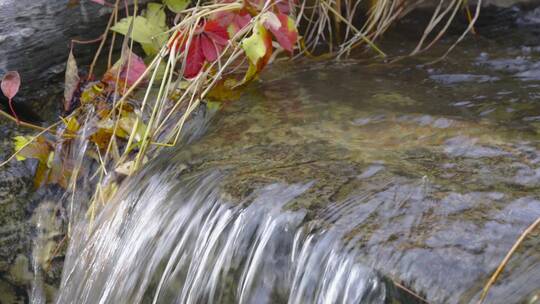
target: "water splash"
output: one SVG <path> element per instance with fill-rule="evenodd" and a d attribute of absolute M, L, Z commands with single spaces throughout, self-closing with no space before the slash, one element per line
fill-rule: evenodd
<path fill-rule="evenodd" d="M 45 249 L 44 250 L 46 240 L 43 234 L 44 224 L 45 221 L 43 212 L 38 212 L 37 217 L 37 221 L 36 226 L 38 234 L 34 240 L 34 244 L 32 254 L 32 265 L 33 275 L 32 286 L 30 295 L 30 299 L 32 304 L 45 304 L 45 296 L 43 290 L 43 284 L 41 260 Z"/>
<path fill-rule="evenodd" d="M 323 230 L 314 222 L 305 223 L 305 211 L 287 211 L 284 206 L 309 188 L 311 184 L 295 185 L 273 184 L 255 192 L 239 204 L 230 203 L 220 193 L 218 185 L 223 176 L 223 172 L 215 171 L 181 179 L 177 177 L 184 167 L 176 166 L 160 173 L 134 178 L 117 197 L 117 201 L 110 202 L 97 219 L 90 233 L 84 223 L 78 226 L 68 252 L 60 294 L 56 303 L 321 303 L 355 303 L 366 300 L 370 303 L 384 303 L 386 296 L 385 282 L 371 269 L 358 262 L 354 251 L 342 247 L 340 229 Z"/>
<path fill-rule="evenodd" d="M 53 260 L 57 245 L 56 239 L 63 234 L 62 228 L 64 224 L 61 214 L 61 208 L 57 202 L 51 201 L 45 201 L 34 211 L 33 220 L 35 227 L 35 236 L 33 240 L 32 257 L 31 261 L 32 273 L 31 286 L 29 302 L 33 304 L 44 304 L 50 302 L 52 295 L 47 292 L 46 272 Z"/>

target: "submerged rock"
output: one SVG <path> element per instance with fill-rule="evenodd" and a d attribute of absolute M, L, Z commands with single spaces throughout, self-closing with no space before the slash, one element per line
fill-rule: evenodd
<path fill-rule="evenodd" d="M 56 287 L 59 283 L 62 267 L 63 250 L 56 250 L 60 244 L 64 234 L 65 224 L 57 212 L 48 212 L 55 210 L 45 209 L 49 205 L 57 206 L 57 203 L 43 201 L 44 192 L 35 193 L 29 170 L 21 170 L 22 163 L 0 170 L 0 239 L 0 287 L 2 297 L 0 303 L 4 304 L 19 303 L 28 303 L 33 287 L 36 283 L 42 284 L 46 293 L 42 296 L 49 301 L 53 300 Z M 40 219 L 47 216 L 61 224 L 53 225 Z M 40 269 L 39 277 L 36 276 L 36 266 Z M 36 243 L 44 243 L 42 247 L 36 246 Z M 45 269 L 42 276 L 41 269 Z M 52 197 L 50 193 L 45 196 Z M 39 263 L 33 266 L 34 262 Z"/>
<path fill-rule="evenodd" d="M 28 219 L 29 198 L 32 184 L 25 175 L 29 173 L 21 170 L 15 166 L 8 165 L 0 171 L 0 280 L 0 287 L 3 291 L 2 293 L 3 303 L 23 303 L 27 301 L 26 289 L 30 287 L 31 282 L 26 275 L 30 269 L 28 261 L 30 256 L 31 244 L 31 225 Z M 26 259 L 26 264 L 23 263 L 23 259 Z"/>

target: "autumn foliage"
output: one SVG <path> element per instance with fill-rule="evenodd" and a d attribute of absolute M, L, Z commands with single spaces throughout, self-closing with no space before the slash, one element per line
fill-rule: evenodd
<path fill-rule="evenodd" d="M 104 37 L 113 33 L 125 36 L 120 57 L 110 64 L 105 73 L 96 79 L 91 66 L 89 75 L 83 75 L 79 70 L 72 46 L 66 65 L 64 97 L 63 106 L 64 116 L 55 129 L 55 134 L 44 134 L 37 137 L 19 136 L 15 138 L 15 150 L 19 162 L 28 158 L 38 160 L 35 185 L 58 184 L 65 188 L 77 181 L 77 174 L 90 174 L 84 166 L 73 172 L 77 166 L 69 154 L 77 140 L 87 141 L 89 145 L 85 154 L 91 160 L 98 164 L 101 178 L 111 173 L 118 175 L 129 175 L 139 166 L 148 160 L 146 152 L 153 139 L 168 134 L 177 134 L 181 128 L 186 115 L 193 109 L 190 105 L 178 106 L 188 93 L 199 102 L 220 102 L 237 98 L 242 87 L 257 76 L 268 63 L 278 47 L 288 56 L 293 55 L 298 39 L 298 35 L 293 15 L 294 2 L 287 0 L 248 0 L 241 2 L 227 0 L 215 3 L 217 10 L 197 15 L 197 8 L 190 11 L 191 2 L 184 0 L 164 0 L 160 3 L 154 2 L 148 3 L 143 11 L 121 18 L 108 29 Z M 2 81 L 2 91 L 11 101 L 20 87 L 20 78 L 17 72 L 8 72 Z M 157 80 L 163 82 L 154 102 L 154 109 L 163 111 L 158 115 L 145 109 L 150 90 L 155 90 L 153 83 Z M 138 88 L 146 88 L 147 93 L 142 101 L 129 97 Z M 114 4 L 104 1 L 92 1 L 97 4 L 115 8 L 113 15 L 120 14 L 119 1 Z M 169 135 L 165 145 L 173 145 L 178 137 Z M 130 41 L 138 43 L 140 48 L 130 48 Z M 172 88 L 173 77 L 180 86 Z M 172 23 L 167 15 L 177 15 Z M 156 121 L 155 116 L 159 116 L 162 121 Z M 182 117 L 175 120 L 168 117 Z"/>

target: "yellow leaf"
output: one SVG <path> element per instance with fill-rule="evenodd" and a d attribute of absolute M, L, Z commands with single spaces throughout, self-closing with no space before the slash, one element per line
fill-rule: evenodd
<path fill-rule="evenodd" d="M 123 134 L 128 133 L 124 136 L 120 136 L 120 134 L 116 134 L 119 136 L 124 138 L 128 138 L 131 133 L 133 132 L 133 128 L 135 127 L 135 123 L 137 119 L 137 116 L 133 112 L 126 116 L 120 118 L 119 123 L 119 128 L 126 133 L 121 133 Z M 139 119 L 139 121 L 137 125 L 137 130 L 135 131 L 135 135 L 134 139 L 136 142 L 140 142 L 144 136 L 144 135 L 146 131 L 146 127 L 144 123 L 143 123 L 141 119 Z"/>
<path fill-rule="evenodd" d="M 76 133 L 79 130 L 80 126 L 76 118 L 72 116 L 67 119 L 63 119 L 63 121 L 66 127 L 66 131 L 67 130 L 72 133 Z"/>
<path fill-rule="evenodd" d="M 49 154 L 47 159 L 47 163 L 46 163 L 48 168 L 52 168 L 52 166 L 55 154 L 54 151 L 51 151 Z"/>
<path fill-rule="evenodd" d="M 32 137 L 26 136 L 15 136 L 14 139 L 14 149 L 16 154 L 17 152 L 16 159 L 19 161 L 25 160 L 27 158 L 31 158 L 40 160 L 40 162 L 46 163 L 50 148 L 46 142 L 44 138 L 40 137 L 36 138 L 31 143 Z"/>
<path fill-rule="evenodd" d="M 19 151 L 23 151 L 22 150 L 29 141 L 26 137 L 22 136 L 17 136 L 15 137 L 14 138 L 14 149 L 16 154 L 17 152 L 16 158 L 18 161 L 22 161 L 26 159 Z"/>
<path fill-rule="evenodd" d="M 249 62 L 249 66 L 247 71 L 241 84 L 239 85 L 241 85 L 250 81 L 257 75 L 258 71 L 257 67 L 253 63 Z"/>
<path fill-rule="evenodd" d="M 80 78 L 78 74 L 78 69 L 76 61 L 72 51 L 70 51 L 67 62 L 66 67 L 64 87 L 64 111 L 67 112 L 71 110 L 72 105 L 72 101 L 74 94 L 78 87 L 80 82 Z"/>
<path fill-rule="evenodd" d="M 242 44 L 242 48 L 243 48 L 250 62 L 257 66 L 258 61 L 265 56 L 268 50 L 265 42 L 265 38 L 268 34 L 265 28 L 261 24 L 257 24 L 254 28 L 251 36 L 243 40 Z"/>
<path fill-rule="evenodd" d="M 233 88 L 237 85 L 237 81 L 234 79 L 225 79 L 227 80 L 222 80 L 218 82 L 215 86 L 211 88 L 206 97 L 211 100 L 211 101 L 207 102 L 207 106 L 209 109 L 212 108 L 212 101 L 218 101 L 218 102 L 229 101 L 237 100 L 241 95 L 241 90 L 236 90 Z"/>
<path fill-rule="evenodd" d="M 86 104 L 94 102 L 96 98 L 100 96 L 100 95 L 103 91 L 103 88 L 101 84 L 93 84 L 95 85 L 90 85 L 86 87 L 82 93 L 80 98 L 81 104 Z"/>
<path fill-rule="evenodd" d="M 34 178 L 34 186 L 36 189 L 40 187 L 45 184 L 48 179 L 49 173 L 49 169 L 45 164 L 40 162 L 37 167 Z"/>
<path fill-rule="evenodd" d="M 95 133 L 90 136 L 90 140 L 96 144 L 100 149 L 106 149 L 112 136 L 112 130 L 108 129 L 99 128 Z"/>
<path fill-rule="evenodd" d="M 150 23 L 164 30 L 164 31 L 167 30 L 166 23 L 166 16 L 163 5 L 158 3 L 147 3 L 147 8 L 144 14 L 144 15 L 148 21 Z"/>
<path fill-rule="evenodd" d="M 260 22 L 254 26 L 252 35 L 242 41 L 242 46 L 248 58 L 249 66 L 248 70 L 241 83 L 236 86 L 242 85 L 253 79 L 257 74 L 267 63 L 272 53 L 272 45 L 271 38 L 268 32 Z"/>

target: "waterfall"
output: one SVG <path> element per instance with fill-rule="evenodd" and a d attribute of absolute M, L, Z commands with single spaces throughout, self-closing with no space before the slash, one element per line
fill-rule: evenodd
<path fill-rule="evenodd" d="M 387 298 L 387 284 L 376 272 L 360 263 L 354 250 L 348 249 L 342 243 L 343 231 L 338 224 L 327 229 L 315 221 L 306 219 L 306 211 L 288 211 L 287 204 L 306 191 L 312 184 L 272 184 L 254 192 L 241 202 L 231 202 L 220 191 L 219 184 L 227 172 L 216 170 L 195 174 L 184 174 L 185 166 L 169 164 L 166 170 L 158 165 L 150 166 L 126 183 L 116 196 L 104 209 L 93 223 L 79 223 L 72 237 L 66 260 L 63 278 L 57 303 L 358 303 L 384 303 Z"/>

